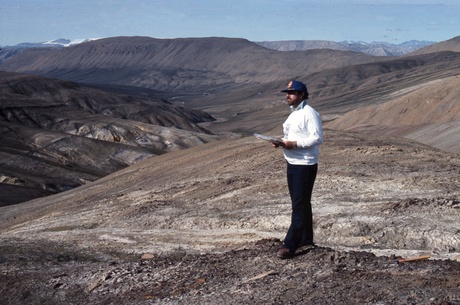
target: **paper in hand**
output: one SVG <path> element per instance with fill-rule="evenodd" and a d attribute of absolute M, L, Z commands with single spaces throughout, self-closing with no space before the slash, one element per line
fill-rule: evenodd
<path fill-rule="evenodd" d="M 279 144 L 284 142 L 280 139 L 279 139 L 269 136 L 256 133 L 254 133 L 254 136 L 260 139 L 268 141 L 274 144 Z"/>

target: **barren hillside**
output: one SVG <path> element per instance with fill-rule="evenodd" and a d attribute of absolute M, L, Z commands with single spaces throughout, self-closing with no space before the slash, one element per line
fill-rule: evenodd
<path fill-rule="evenodd" d="M 459 181 L 460 158 L 410 141 L 391 138 L 371 138 L 349 132 L 326 131 L 326 141 L 322 147 L 320 169 L 313 197 L 316 239 L 320 249 L 304 252 L 289 262 L 282 262 L 274 256 L 289 223 L 290 208 L 284 173 L 285 165 L 280 151 L 253 137 L 218 142 L 166 154 L 146 160 L 79 188 L 56 195 L 0 209 L 1 271 L 0 299 L 9 304 L 45 300 L 57 305 L 63 302 L 93 303 L 106 302 L 153 304 L 193 304 L 229 302 L 236 304 L 274 304 L 285 298 L 286 285 L 310 292 L 289 294 L 288 300 L 293 303 L 311 303 L 315 284 L 321 297 L 319 304 L 329 304 L 334 299 L 345 304 L 362 303 L 384 303 L 451 304 L 460 297 L 459 274 L 460 244 L 457 222 L 460 215 Z M 432 260 L 397 265 L 397 257 L 416 257 L 427 254 Z M 415 284 L 422 276 L 424 284 Z M 367 250 L 383 257 L 366 254 Z M 314 278 L 306 282 L 303 275 Z"/>
<path fill-rule="evenodd" d="M 341 67 L 359 63 L 376 61 L 378 58 L 354 52 L 315 50 L 288 53 L 267 49 L 243 39 L 213 38 L 156 39 L 145 37 L 115 37 L 84 43 L 68 48 L 53 50 L 28 50 L 0 63 L 0 70 L 33 74 L 95 84 L 108 84 L 125 85 L 180 92 L 184 90 L 193 92 L 208 93 L 224 88 L 266 82 L 314 71 L 318 71 L 328 68 Z"/>
<path fill-rule="evenodd" d="M 181 149 L 216 140 L 217 137 L 196 123 L 215 120 L 208 114 L 200 111 L 175 106 L 164 100 L 143 95 L 128 95 L 93 89 L 70 82 L 12 73 L 0 72 L 0 156 L 0 207 L 67 190 L 97 179 L 141 160 L 173 150 Z"/>
<path fill-rule="evenodd" d="M 163 40 L 141 37 L 118 37 L 88 43 L 70 48 L 50 50 L 29 50 L 4 62 L 0 67 L 78 80 L 88 85 L 2 73 L 2 95 L 3 145 L 2 182 L 2 205 L 14 203 L 72 188 L 159 153 L 192 146 L 227 136 L 234 137 L 272 130 L 280 125 L 285 113 L 284 97 L 278 91 L 294 76 L 307 82 L 311 97 L 310 103 L 322 113 L 324 122 L 329 121 L 359 107 L 379 104 L 394 100 L 410 91 L 419 90 L 434 81 L 458 75 L 460 68 L 460 53 L 447 51 L 401 58 L 383 59 L 356 53 L 320 50 L 300 52 L 279 52 L 268 50 L 242 39 L 230 39 L 220 38 Z M 404 129 L 405 135 L 446 151 L 457 151 L 460 141 L 454 141 L 459 126 L 450 121 L 429 125 L 421 115 L 418 127 Z M 365 131 L 388 135 L 387 127 L 366 124 Z M 167 92 L 149 89 L 153 87 L 171 90 Z M 21 196 L 11 193 L 21 188 Z M 74 143 L 80 143 L 80 149 L 75 149 Z M 134 87 L 126 85 L 145 86 L 149 88 Z M 209 135 L 208 129 L 218 135 Z M 108 148 L 99 148 L 106 143 Z"/>
<path fill-rule="evenodd" d="M 1 74 L 8 82 L 2 84 L 1 162 L 3 198 L 15 198 L 30 189 L 43 195 L 44 186 L 66 185 L 57 194 L 0 208 L 0 304 L 398 304 L 458 304 L 460 300 L 460 240 L 457 222 L 460 217 L 460 158 L 458 151 L 446 152 L 409 139 L 389 137 L 384 124 L 399 124 L 397 120 L 387 121 L 389 114 L 414 125 L 405 130 L 407 136 L 426 138 L 429 133 L 433 145 L 458 142 L 458 96 L 460 53 L 451 50 L 388 60 L 335 51 L 274 52 L 239 39 L 196 39 L 156 40 L 138 37 L 109 39 L 57 51 L 61 53 L 24 52 L 1 64 L 21 71 L 82 81 L 88 85 L 21 75 Z M 366 124 L 376 119 L 371 135 L 345 130 L 325 129 L 325 141 L 321 147 L 320 168 L 313 196 L 315 240 L 319 247 L 300 251 L 292 260 L 282 261 L 275 257 L 291 218 L 282 152 L 251 135 L 256 131 L 279 136 L 282 122 L 290 114 L 280 90 L 292 77 L 307 82 L 311 95 L 310 103 L 322 114 L 326 127 L 344 122 L 352 109 L 369 118 L 363 122 L 354 117 L 348 121 Z M 42 183 L 44 172 L 52 173 L 52 183 Z M 80 179 L 78 185 L 66 183 Z"/>
<path fill-rule="evenodd" d="M 460 106 L 460 76 L 455 76 L 426 83 L 415 88 L 408 88 L 400 92 L 395 92 L 399 97 L 382 104 L 366 107 L 358 108 L 327 124 L 328 127 L 344 130 L 353 130 L 377 134 L 386 134 L 416 139 L 422 143 L 427 144 L 453 152 L 460 152 Z M 430 137 L 426 134 L 430 128 L 432 131 Z M 421 127 L 424 132 L 420 132 Z"/>
<path fill-rule="evenodd" d="M 445 116 L 444 122 L 450 122 L 452 117 L 458 116 L 458 91 L 454 83 L 460 70 L 460 53 L 448 52 L 440 53 L 416 56 L 405 59 L 398 58 L 381 62 L 350 66 L 338 69 L 330 69 L 304 76 L 307 82 L 311 98 L 309 102 L 322 114 L 324 123 L 344 115 L 344 119 L 337 119 L 335 123 L 327 124 L 332 128 L 349 128 L 353 126 L 355 119 L 360 119 L 365 126 L 359 130 L 381 134 L 388 134 L 388 126 L 380 126 L 368 117 L 365 110 L 361 113 L 359 109 L 375 109 L 379 116 L 388 120 L 393 120 L 393 116 L 387 114 L 395 114 L 394 122 L 403 125 L 400 112 L 383 113 L 378 110 L 381 104 L 403 101 L 411 93 L 413 104 L 409 105 L 406 114 L 411 114 L 413 120 L 418 120 L 411 131 L 424 134 L 421 128 Z M 206 110 L 219 120 L 206 127 L 215 132 L 230 131 L 248 134 L 269 130 L 278 126 L 285 113 L 284 95 L 279 92 L 280 81 L 250 87 L 240 90 L 218 92 L 211 96 L 188 98 L 190 107 Z M 436 130 L 433 125 L 429 142 L 423 142 L 448 151 L 458 152 L 460 141 L 451 140 L 448 148 L 445 144 L 447 128 L 440 126 Z M 429 109 L 424 109 L 426 105 L 417 102 L 422 100 L 430 102 L 431 107 L 438 107 L 436 115 Z M 406 135 L 407 129 L 393 128 L 389 131 L 400 131 L 392 135 Z M 360 113 L 353 119 L 348 120 L 353 113 Z"/>
<path fill-rule="evenodd" d="M 422 54 L 437 53 L 435 52 L 449 51 L 460 52 L 460 36 L 458 36 L 451 39 L 435 44 L 425 47 L 415 51 L 408 54 L 409 56 Z"/>

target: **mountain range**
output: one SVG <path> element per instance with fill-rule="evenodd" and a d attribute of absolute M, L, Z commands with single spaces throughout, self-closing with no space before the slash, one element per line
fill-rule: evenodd
<path fill-rule="evenodd" d="M 460 242 L 457 222 L 460 216 L 460 105 L 460 36 L 396 56 L 377 56 L 354 51 L 323 48 L 280 52 L 244 39 L 217 37 L 165 39 L 146 37 L 109 37 L 65 47 L 26 48 L 2 57 L 0 69 L 0 304 L 213 304 L 217 303 L 248 304 L 286 303 L 299 304 L 412 304 L 416 303 L 457 304 L 459 291 Z M 319 169 L 312 198 L 316 248 L 301 250 L 291 261 L 281 261 L 275 256 L 290 222 L 290 200 L 285 179 L 285 162 L 282 151 L 253 136 L 254 132 L 282 137 L 282 124 L 290 112 L 282 91 L 292 78 L 306 83 L 310 94 L 309 102 L 323 117 L 324 142 L 320 147 Z"/>
<path fill-rule="evenodd" d="M 393 44 L 385 42 L 372 42 L 370 43 L 358 41 L 347 41 L 337 42 L 321 40 L 289 40 L 287 41 L 255 41 L 255 43 L 270 49 L 281 51 L 291 51 L 298 50 L 298 51 L 314 49 L 329 49 L 345 51 L 353 51 L 378 56 L 398 56 L 403 55 L 436 43 L 433 41 L 422 41 L 414 40 L 405 42 L 398 44 Z M 73 40 L 63 38 L 48 41 L 35 43 L 30 42 L 26 42 L 11 46 L 5 46 L 0 49 L 0 62 L 8 58 L 29 48 L 59 48 L 73 46 L 78 44 L 97 40 L 102 38 L 83 39 Z"/>
<path fill-rule="evenodd" d="M 316 49 L 331 49 L 345 51 L 354 51 L 376 56 L 400 56 L 417 50 L 436 43 L 433 41 L 422 41 L 414 40 L 405 42 L 398 44 L 393 44 L 385 42 L 371 42 L 371 43 L 356 41 L 346 41 L 338 42 L 318 40 L 288 40 L 286 41 L 261 41 L 256 43 L 268 48 L 281 51 L 288 51 Z"/>
<path fill-rule="evenodd" d="M 28 48 L 0 63 L 1 77 L 2 93 L 2 118 L 5 160 L 12 157 L 13 163 L 32 164 L 21 169 L 9 162 L 2 162 L 4 181 L 17 181 L 6 185 L 5 204 L 35 197 L 27 192 L 44 195 L 64 190 L 98 178 L 136 161 L 174 149 L 188 147 L 215 140 L 224 134 L 231 137 L 267 131 L 275 127 L 284 108 L 275 90 L 293 77 L 307 80 L 312 99 L 322 114 L 326 127 L 357 130 L 374 133 L 408 137 L 453 152 L 459 151 L 458 141 L 452 141 L 452 137 L 458 130 L 458 111 L 451 107 L 453 90 L 442 90 L 450 96 L 436 94 L 437 102 L 426 108 L 423 116 L 417 111 L 403 111 L 412 107 L 430 91 L 444 87 L 455 88 L 460 62 L 458 51 L 458 38 L 425 47 L 402 57 L 376 56 L 356 52 L 327 49 L 314 49 L 302 51 L 275 51 L 243 39 L 229 38 L 204 38 L 158 39 L 146 37 L 116 37 L 85 42 L 63 48 Z M 385 121 L 370 118 L 372 111 L 380 112 L 380 107 L 387 107 L 385 103 L 396 103 L 394 114 L 389 117 L 382 111 Z M 91 161 L 94 149 L 100 142 L 109 144 L 106 152 L 97 155 L 107 161 Z M 22 196 L 8 196 L 11 186 L 28 189 Z M 37 161 L 60 168 L 46 175 L 47 170 L 35 166 Z M 71 152 L 71 146 L 89 145 L 82 153 Z M 447 107 L 452 108 L 450 116 L 443 116 L 443 110 Z M 67 143 L 65 150 L 55 143 L 64 143 L 64 138 Z M 428 131 L 432 136 L 425 138 L 420 135 Z M 347 118 L 350 116 L 360 117 L 361 121 Z M 43 174 L 34 173 L 34 167 Z"/>

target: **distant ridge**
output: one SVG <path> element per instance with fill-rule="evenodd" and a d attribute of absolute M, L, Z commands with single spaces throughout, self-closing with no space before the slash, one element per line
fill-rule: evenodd
<path fill-rule="evenodd" d="M 67 47 L 75 45 L 82 43 L 97 40 L 101 38 L 74 39 L 60 38 L 59 39 L 51 40 L 43 42 L 24 42 L 17 44 L 13 46 L 6 46 L 3 48 L 39 48 L 60 47 Z"/>
<path fill-rule="evenodd" d="M 0 63 L 0 69 L 5 71 L 34 74 L 85 83 L 122 85 L 142 87 L 166 91 L 184 90 L 201 92 L 205 90 L 221 90 L 249 84 L 270 82 L 282 78 L 290 78 L 294 75 L 299 75 L 307 71 L 311 72 L 369 62 L 377 61 L 379 58 L 364 54 L 332 50 L 309 50 L 298 52 L 295 57 L 286 52 L 281 52 L 268 49 L 244 39 L 211 37 L 205 38 L 156 39 L 148 37 L 113 37 L 80 44 L 68 48 L 48 49 L 29 49 Z"/>
<path fill-rule="evenodd" d="M 267 48 L 282 51 L 295 51 L 317 49 L 329 49 L 345 51 L 354 51 L 376 56 L 400 56 L 430 45 L 437 43 L 432 41 L 420 41 L 414 40 L 405 42 L 398 44 L 394 44 L 383 42 L 374 42 L 368 43 L 364 42 L 348 41 L 336 42 L 324 40 L 288 40 L 284 41 L 260 41 L 256 43 Z"/>
<path fill-rule="evenodd" d="M 25 42 L 12 46 L 8 46 L 0 47 L 0 63 L 29 49 L 36 48 L 48 49 L 61 48 L 67 47 L 74 46 L 81 43 L 97 40 L 99 38 L 84 39 L 80 39 L 72 40 L 64 38 L 59 38 L 59 39 L 43 42 Z"/>
<path fill-rule="evenodd" d="M 353 51 L 378 56 L 400 56 L 437 43 L 434 41 L 426 41 L 412 40 L 397 44 L 385 42 L 370 42 L 370 43 L 359 41 L 342 41 L 338 42 L 326 40 L 279 40 L 275 41 L 251 41 L 257 44 L 267 48 L 279 51 L 299 51 L 317 49 L 328 49 L 346 51 Z M 3 49 L 28 48 L 67 47 L 104 38 L 71 39 L 63 38 L 43 42 L 25 42 L 12 46 L 7 46 Z"/>

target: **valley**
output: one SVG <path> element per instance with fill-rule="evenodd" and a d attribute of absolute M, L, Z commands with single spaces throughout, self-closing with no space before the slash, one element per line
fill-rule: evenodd
<path fill-rule="evenodd" d="M 0 179 L 0 301 L 5 304 L 89 304 L 93 303 L 146 304 L 289 304 L 458 304 L 460 300 L 460 238 L 457 222 L 460 216 L 459 91 L 460 58 L 458 37 L 397 57 L 384 57 L 339 50 L 273 51 L 242 39 L 213 38 L 160 40 L 143 37 L 113 37 L 62 49 L 24 51 L 0 63 Z M 306 81 L 310 94 L 309 103 L 322 114 L 325 136 L 313 198 L 316 249 L 305 249 L 290 261 L 280 261 L 275 255 L 289 224 L 290 208 L 282 152 L 253 136 L 254 132 L 278 136 L 282 134 L 281 125 L 290 112 L 281 89 L 293 78 Z M 406 263 L 398 259 L 427 257 Z"/>

